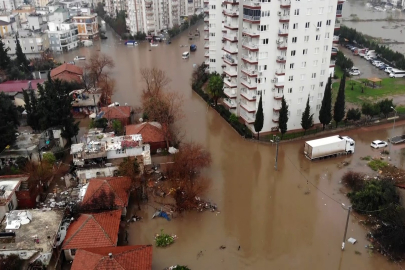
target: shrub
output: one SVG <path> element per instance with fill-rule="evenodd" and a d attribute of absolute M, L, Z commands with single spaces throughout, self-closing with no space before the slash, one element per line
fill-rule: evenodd
<path fill-rule="evenodd" d="M 232 113 L 229 118 L 229 122 L 232 124 L 238 121 L 238 117 L 234 114 Z"/>
<path fill-rule="evenodd" d="M 44 153 L 43 156 L 43 161 L 47 162 L 47 163 L 52 165 L 56 162 L 56 158 L 52 152 L 46 152 L 48 153 Z"/>
<path fill-rule="evenodd" d="M 369 162 L 368 161 L 368 165 L 372 170 L 377 171 L 389 165 L 388 164 L 388 163 L 384 161 L 377 159 L 375 159 L 373 160 Z"/>
<path fill-rule="evenodd" d="M 164 233 L 162 229 L 160 234 L 157 234 L 155 238 L 156 246 L 159 247 L 165 247 L 174 243 L 174 237 Z"/>
<path fill-rule="evenodd" d="M 354 191 L 358 191 L 362 189 L 364 187 L 365 179 L 365 175 L 362 173 L 355 172 L 351 171 L 347 171 L 342 177 L 342 182 L 347 185 Z"/>

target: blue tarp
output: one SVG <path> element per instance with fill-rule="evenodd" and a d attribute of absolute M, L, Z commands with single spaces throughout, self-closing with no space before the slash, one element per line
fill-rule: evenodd
<path fill-rule="evenodd" d="M 155 212 L 152 218 L 158 217 L 162 217 L 169 221 L 171 220 L 166 212 L 162 211 L 158 211 L 156 212 Z"/>

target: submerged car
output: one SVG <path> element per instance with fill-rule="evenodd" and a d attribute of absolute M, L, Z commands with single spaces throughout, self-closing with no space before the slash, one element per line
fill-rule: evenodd
<path fill-rule="evenodd" d="M 381 148 L 387 147 L 388 145 L 388 143 L 384 141 L 380 140 L 377 140 L 373 141 L 370 145 L 371 147 L 376 149 Z"/>

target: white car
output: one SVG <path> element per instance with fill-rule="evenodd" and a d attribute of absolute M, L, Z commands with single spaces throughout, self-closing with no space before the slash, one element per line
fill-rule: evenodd
<path fill-rule="evenodd" d="M 352 70 L 354 71 L 350 71 L 349 74 L 349 75 L 353 76 L 357 76 L 361 74 L 359 70 Z"/>
<path fill-rule="evenodd" d="M 390 74 L 393 68 L 391 67 L 386 67 L 384 71 L 389 74 Z"/>
<path fill-rule="evenodd" d="M 373 141 L 370 145 L 371 147 L 376 149 L 381 148 L 387 147 L 388 146 L 387 142 L 379 140 L 377 140 Z"/>

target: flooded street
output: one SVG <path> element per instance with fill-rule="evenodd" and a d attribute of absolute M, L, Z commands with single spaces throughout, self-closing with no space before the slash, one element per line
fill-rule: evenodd
<path fill-rule="evenodd" d="M 405 17 L 405 12 L 395 11 L 378 11 L 371 8 L 367 8 L 366 5 L 367 1 L 349 0 L 343 6 L 343 24 L 349 27 L 354 28 L 358 31 L 371 36 L 384 39 L 389 39 L 391 42 L 396 41 L 403 44 L 391 44 L 387 47 L 391 47 L 394 51 L 398 51 L 405 54 Z M 372 21 L 362 22 L 361 20 L 375 20 L 378 19 L 388 19 L 387 21 Z M 358 17 L 360 21 L 344 21 L 347 19 L 353 19 L 354 16 Z M 395 19 L 404 20 L 404 21 L 389 21 L 389 19 Z M 403 29 L 402 33 L 399 31 Z"/>
<path fill-rule="evenodd" d="M 243 140 L 214 110 L 208 109 L 203 100 L 190 89 L 190 77 L 193 64 L 204 61 L 203 38 L 193 41 L 199 48 L 188 60 L 181 59 L 181 53 L 189 49 L 179 46 L 192 44 L 185 34 L 176 37 L 170 45 L 161 44 L 150 51 L 149 43 L 143 43 L 136 47 L 127 47 L 108 30 L 108 39 L 98 42 L 92 47 L 79 49 L 60 56 L 62 61 L 71 61 L 75 55 L 89 56 L 94 51 L 98 50 L 112 57 L 116 64 L 113 75 L 117 81 L 117 90 L 112 100 L 138 107 L 142 84 L 139 71 L 144 67 L 156 67 L 164 70 L 172 80 L 170 87 L 184 95 L 183 107 L 186 117 L 182 126 L 186 133 L 185 140 L 201 143 L 211 152 L 213 161 L 210 169 L 205 172 L 213 180 L 209 192 L 204 197 L 217 203 L 220 213 L 187 213 L 170 221 L 163 219 L 150 219 L 155 209 L 145 204 L 137 214 L 143 217 L 142 221 L 130 224 L 129 244 L 153 244 L 154 235 L 164 229 L 166 233 L 178 235 L 178 240 L 168 248 L 154 248 L 153 269 L 160 269 L 177 264 L 188 265 L 192 270 L 206 269 L 400 269 L 397 265 L 389 262 L 385 257 L 374 254 L 369 255 L 364 246 L 369 243 L 365 240 L 366 231 L 352 215 L 350 219 L 347 237 L 357 238 L 358 242 L 354 245 L 347 243 L 345 252 L 340 251 L 347 213 L 341 206 L 342 202 L 348 205 L 349 201 L 341 191 L 340 178 L 345 171 L 352 169 L 371 172 L 359 158 L 368 155 L 378 155 L 378 151 L 370 148 L 370 141 L 377 139 L 385 139 L 390 136 L 391 126 L 367 128 L 344 133 L 356 140 L 356 152 L 353 156 L 310 163 L 303 155 L 303 140 L 280 144 L 278 172 L 274 170 L 275 146 L 258 144 Z M 394 149 L 394 163 L 404 167 L 405 157 L 401 149 Z M 395 128 L 395 134 L 404 134 L 404 125 Z M 349 166 L 339 169 L 338 164 L 345 160 L 350 162 Z M 218 249 L 222 244 L 226 249 Z M 355 254 L 358 250 L 362 255 Z"/>

